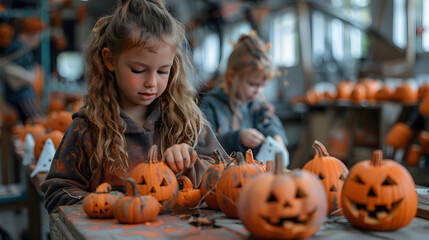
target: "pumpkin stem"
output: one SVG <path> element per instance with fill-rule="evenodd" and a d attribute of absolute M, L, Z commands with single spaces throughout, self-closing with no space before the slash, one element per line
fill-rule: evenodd
<path fill-rule="evenodd" d="M 155 144 L 151 146 L 148 153 L 149 161 L 151 163 L 156 163 L 158 162 L 157 155 L 158 149 L 157 144 L 156 146 Z"/>
<path fill-rule="evenodd" d="M 275 162 L 272 160 L 267 160 L 266 165 L 266 172 L 274 173 L 275 167 Z"/>
<path fill-rule="evenodd" d="M 255 160 L 253 156 L 253 153 L 251 149 L 248 149 L 245 154 L 245 163 L 250 164 L 255 164 Z"/>
<path fill-rule="evenodd" d="M 374 166 L 380 166 L 382 162 L 383 154 L 382 150 L 374 150 L 372 154 L 371 164 Z"/>
<path fill-rule="evenodd" d="M 218 148 L 217 147 L 214 151 L 215 158 L 218 160 L 218 163 L 224 163 L 226 162 L 223 156 Z"/>
<path fill-rule="evenodd" d="M 316 140 L 315 140 L 312 146 L 314 149 L 316 153 L 319 157 L 324 157 L 329 156 L 329 152 L 328 154 L 327 150 L 324 145 L 320 142 Z"/>
<path fill-rule="evenodd" d="M 133 197 L 139 197 L 141 196 L 139 192 L 139 190 L 135 181 L 135 180 L 129 177 L 127 178 L 127 182 L 129 182 L 132 186 L 132 193 Z"/>
<path fill-rule="evenodd" d="M 191 181 L 187 176 L 182 175 L 177 178 L 178 183 L 183 185 L 183 190 L 181 191 L 188 191 L 193 189 L 193 185 Z"/>
<path fill-rule="evenodd" d="M 112 189 L 110 184 L 108 183 L 104 183 L 100 184 L 98 187 L 97 185 L 96 192 L 99 193 L 107 193 L 111 191 Z"/>
<path fill-rule="evenodd" d="M 236 152 L 236 157 L 237 165 L 244 165 L 245 163 L 245 159 L 242 152 Z"/>
<path fill-rule="evenodd" d="M 275 163 L 274 174 L 279 175 L 285 174 L 284 173 L 284 165 L 283 156 L 281 152 L 276 152 L 275 157 Z"/>

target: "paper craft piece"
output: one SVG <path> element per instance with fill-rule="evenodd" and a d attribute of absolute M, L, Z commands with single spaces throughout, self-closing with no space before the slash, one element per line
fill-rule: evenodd
<path fill-rule="evenodd" d="M 25 139 L 24 154 L 22 162 L 23 165 L 26 166 L 34 162 L 35 162 L 35 158 L 34 151 L 35 141 L 33 137 L 30 133 L 27 133 Z"/>
<path fill-rule="evenodd" d="M 289 165 L 289 155 L 288 151 L 282 148 L 278 142 L 274 140 L 271 136 L 267 136 L 265 141 L 262 145 L 256 157 L 256 160 L 261 161 L 261 159 L 265 165 L 267 160 L 274 160 L 276 152 L 282 152 L 285 167 Z"/>
<path fill-rule="evenodd" d="M 33 177 L 38 173 L 41 172 L 48 172 L 50 168 L 55 152 L 55 147 L 51 139 L 49 138 L 48 138 L 45 143 L 40 156 L 38 160 L 35 168 L 32 172 L 30 176 Z"/>

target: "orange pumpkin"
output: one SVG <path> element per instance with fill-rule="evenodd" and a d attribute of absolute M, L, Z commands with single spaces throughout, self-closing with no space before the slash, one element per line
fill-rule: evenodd
<path fill-rule="evenodd" d="M 314 173 L 321 181 L 328 197 L 328 201 L 329 213 L 331 213 L 341 209 L 341 194 L 345 179 L 347 178 L 349 172 L 346 166 L 338 159 L 334 157 L 330 156 L 326 149 L 322 143 L 316 140 L 312 146 L 316 153 L 313 159 L 308 162 L 304 165 L 303 169 Z M 337 212 L 341 214 L 343 212 Z"/>
<path fill-rule="evenodd" d="M 142 223 L 155 220 L 158 215 L 159 215 L 161 207 L 160 203 L 158 202 L 156 198 L 150 195 L 141 196 L 138 188 L 135 181 L 131 178 L 127 178 L 127 194 L 131 193 L 132 194 L 123 197 L 118 200 L 114 206 L 113 210 L 113 214 L 115 218 L 120 223 L 135 224 Z"/>
<path fill-rule="evenodd" d="M 122 193 L 116 191 L 112 191 L 111 185 L 107 183 L 102 183 L 97 187 L 95 192 L 88 195 L 84 198 L 83 203 L 83 209 L 87 216 L 91 218 L 113 218 L 113 207 L 119 198 L 123 197 Z"/>
<path fill-rule="evenodd" d="M 54 114 L 52 115 L 51 122 L 51 126 L 50 124 L 51 130 L 58 130 L 64 132 L 67 130 L 68 126 L 72 121 L 72 113 L 67 111 L 61 111 Z"/>
<path fill-rule="evenodd" d="M 429 94 L 426 94 L 422 99 L 419 106 L 419 112 L 425 116 L 429 116 Z"/>
<path fill-rule="evenodd" d="M 412 166 L 414 167 L 419 165 L 420 160 L 422 153 L 422 149 L 420 145 L 416 144 L 412 144 L 409 148 L 406 155 L 406 162 L 407 166 Z"/>
<path fill-rule="evenodd" d="M 252 150 L 250 149 L 248 149 L 245 154 L 245 163 L 248 164 L 255 164 L 261 168 L 261 170 L 265 172 L 266 171 L 266 167 L 264 163 L 262 161 L 258 161 L 255 159 L 254 159 Z"/>
<path fill-rule="evenodd" d="M 187 177 L 183 175 L 177 178 L 178 183 L 183 185 L 183 189 L 179 191 L 178 197 L 177 204 L 184 207 L 193 207 L 197 206 L 201 198 L 201 193 L 200 189 L 194 189 L 191 180 Z"/>
<path fill-rule="evenodd" d="M 161 213 L 169 212 L 176 204 L 178 195 L 178 183 L 175 175 L 169 167 L 163 162 L 159 162 L 157 157 L 158 151 L 157 145 L 152 145 L 149 150 L 148 157 L 149 158 L 147 163 L 140 163 L 130 172 L 130 177 L 135 180 L 139 190 L 142 195 L 152 195 L 157 199 L 162 206 Z M 127 196 L 131 190 L 131 185 L 127 184 Z"/>
<path fill-rule="evenodd" d="M 60 131 L 59 130 L 55 130 L 40 136 L 35 139 L 34 152 L 36 162 L 39 158 L 45 144 L 46 140 L 50 138 L 52 141 L 54 145 L 55 149 L 57 149 L 61 141 L 64 134 Z"/>
<path fill-rule="evenodd" d="M 361 80 L 362 84 L 365 86 L 366 98 L 366 99 L 370 101 L 374 101 L 376 99 L 375 96 L 378 91 L 381 87 L 379 82 L 377 80 L 368 78 L 366 79 Z"/>
<path fill-rule="evenodd" d="M 385 142 L 389 145 L 393 147 L 395 149 L 399 149 L 405 147 L 408 143 L 412 137 L 413 131 L 408 125 L 402 122 L 397 122 L 399 123 L 394 124 L 392 128 L 390 129 L 385 138 Z"/>
<path fill-rule="evenodd" d="M 404 83 L 397 87 L 394 93 L 393 98 L 393 99 L 402 103 L 413 103 L 417 101 L 418 99 L 418 93 L 409 83 L 405 82 Z"/>
<path fill-rule="evenodd" d="M 337 94 L 336 98 L 339 100 L 346 100 L 350 99 L 352 93 L 354 88 L 354 83 L 349 81 L 340 81 L 337 86 Z"/>
<path fill-rule="evenodd" d="M 13 38 L 14 34 L 14 30 L 12 26 L 8 24 L 4 23 L 3 23 L 1 24 L 0 25 L 0 48 L 6 48 L 11 42 Z"/>
<path fill-rule="evenodd" d="M 219 150 L 220 149 L 215 149 L 214 153 L 216 158 L 218 162 L 216 164 L 212 164 L 205 172 L 202 178 L 201 184 L 200 187 L 201 193 L 204 198 L 204 200 L 210 209 L 220 209 L 214 192 L 214 188 L 217 184 L 226 166 L 226 162 Z"/>
<path fill-rule="evenodd" d="M 217 202 L 221 210 L 229 217 L 234 218 L 238 218 L 237 205 L 240 194 L 244 185 L 254 177 L 264 172 L 260 169 L 260 167 L 254 164 L 245 164 L 245 160 L 243 155 L 241 152 L 237 152 L 236 156 L 237 158 L 237 165 L 231 165 L 226 168 L 223 173 L 219 180 L 216 190 L 217 198 Z"/>
<path fill-rule="evenodd" d="M 23 128 L 20 135 L 20 139 L 24 144 L 27 133 L 30 133 L 34 139 L 46 133 L 46 129 L 43 125 L 39 124 L 34 124 L 34 125 L 30 123 L 26 123 Z"/>
<path fill-rule="evenodd" d="M 419 141 L 421 145 L 422 153 L 425 154 L 429 153 L 429 132 L 425 130 L 421 130 L 419 134 Z"/>
<path fill-rule="evenodd" d="M 283 158 L 281 154 L 276 154 L 274 173 L 269 172 L 261 174 L 250 181 L 244 186 L 239 200 L 238 209 L 239 218 L 248 230 L 255 238 L 268 239 L 290 239 L 305 238 L 314 234 L 323 224 L 326 218 L 327 212 L 327 199 L 326 194 L 321 183 L 313 173 L 305 170 L 294 170 L 290 173 L 285 173 L 284 168 Z"/>
<path fill-rule="evenodd" d="M 377 92 L 375 95 L 375 99 L 379 101 L 388 101 L 392 100 L 393 94 L 394 94 L 394 90 L 390 87 L 387 85 L 383 85 Z"/>
<path fill-rule="evenodd" d="M 359 83 L 355 85 L 353 90 L 351 94 L 351 100 L 354 102 L 358 103 L 362 102 L 362 101 L 367 99 L 367 95 L 365 86 L 363 83 Z"/>
<path fill-rule="evenodd" d="M 359 228 L 378 231 L 392 231 L 404 227 L 410 223 L 416 215 L 417 209 L 417 196 L 413 179 L 408 171 L 400 164 L 392 160 L 383 158 L 381 150 L 374 150 L 371 160 L 360 161 L 351 168 L 349 176 L 346 180 L 343 190 L 342 197 L 342 203 L 344 215 L 350 223 Z"/>
<path fill-rule="evenodd" d="M 419 100 L 423 99 L 424 95 L 425 97 L 429 91 L 429 83 L 424 83 L 426 84 L 421 85 L 418 90 L 418 99 L 421 99 Z"/>

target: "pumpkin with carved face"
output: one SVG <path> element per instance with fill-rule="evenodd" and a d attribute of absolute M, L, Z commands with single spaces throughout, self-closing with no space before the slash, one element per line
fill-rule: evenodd
<path fill-rule="evenodd" d="M 175 205 L 178 197 L 178 183 L 175 175 L 169 167 L 163 162 L 159 162 L 157 156 L 157 145 L 152 145 L 149 150 L 148 157 L 149 155 L 149 161 L 138 165 L 130 172 L 130 177 L 134 179 L 141 195 L 152 195 L 157 199 L 162 206 L 161 213 L 169 212 Z M 131 184 L 127 184 L 127 195 L 130 195 L 131 191 Z"/>
<path fill-rule="evenodd" d="M 344 183 L 349 171 L 345 165 L 338 159 L 334 157 L 330 156 L 326 149 L 322 143 L 316 140 L 312 146 L 316 153 L 313 159 L 304 165 L 303 169 L 313 172 L 321 181 L 324 187 L 328 197 L 328 204 L 329 208 L 328 213 L 339 211 L 341 208 L 341 194 Z M 340 214 L 343 212 L 337 212 Z"/>
<path fill-rule="evenodd" d="M 305 238 L 314 234 L 323 224 L 326 218 L 328 206 L 326 193 L 321 183 L 318 179 L 312 172 L 305 170 L 296 170 L 286 173 L 284 169 L 283 158 L 281 154 L 276 154 L 274 173 L 268 172 L 257 177 L 248 182 L 244 187 L 239 201 L 238 208 L 239 218 L 253 236 L 257 238 L 270 239 L 288 239 Z"/>
<path fill-rule="evenodd" d="M 343 213 L 350 223 L 359 228 L 380 231 L 392 231 L 404 227 L 410 223 L 415 216 L 417 211 L 417 195 L 415 191 L 415 184 L 409 172 L 400 164 L 392 160 L 386 159 L 382 159 L 382 150 L 375 150 L 371 160 L 362 161 L 353 166 L 343 188 L 342 199 Z"/>
<path fill-rule="evenodd" d="M 113 208 L 115 204 L 123 195 L 122 193 L 116 191 L 112 191 L 111 185 L 107 183 L 102 183 L 97 187 L 95 192 L 88 195 L 84 198 L 83 203 L 83 209 L 87 216 L 91 218 L 113 218 Z"/>
<path fill-rule="evenodd" d="M 238 218 L 237 205 L 242 188 L 246 183 L 259 174 L 263 173 L 263 171 L 259 165 L 253 164 L 246 164 L 243 154 L 241 152 L 237 152 L 237 165 L 230 165 L 224 170 L 216 188 L 217 202 L 222 212 L 223 212 L 229 217 L 234 218 Z"/>

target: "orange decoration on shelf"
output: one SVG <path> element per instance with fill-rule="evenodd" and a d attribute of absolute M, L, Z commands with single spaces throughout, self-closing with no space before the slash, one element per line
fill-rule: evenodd
<path fill-rule="evenodd" d="M 387 85 L 383 85 L 376 93 L 375 95 L 375 99 L 379 101 L 391 101 L 393 97 L 394 91 L 392 88 Z"/>
<path fill-rule="evenodd" d="M 418 99 L 418 93 L 409 83 L 405 82 L 404 83 L 397 87 L 394 93 L 393 98 L 393 99 L 402 103 L 415 103 Z"/>
<path fill-rule="evenodd" d="M 348 81 L 340 81 L 337 86 L 337 94 L 336 98 L 339 100 L 343 100 L 350 99 L 354 88 L 355 83 Z"/>
<path fill-rule="evenodd" d="M 51 139 L 54 145 L 55 149 L 57 149 L 63 137 L 64 133 L 58 130 L 55 130 L 40 136 L 35 139 L 34 152 L 36 162 L 39 158 L 47 139 Z"/>
<path fill-rule="evenodd" d="M 422 150 L 421 146 L 416 144 L 412 144 L 409 148 L 406 155 L 406 162 L 407 166 L 410 166 L 415 167 L 419 165 L 420 159 L 422 154 Z"/>
<path fill-rule="evenodd" d="M 238 204 L 238 215 L 243 224 L 253 237 L 260 239 L 298 239 L 310 237 L 322 226 L 326 219 L 328 204 L 326 193 L 321 182 L 317 178 L 314 174 L 306 170 L 294 170 L 289 173 L 285 172 L 283 157 L 281 153 L 276 154 L 274 170 L 258 176 L 249 181 L 243 188 Z"/>
<path fill-rule="evenodd" d="M 107 183 L 102 183 L 97 187 L 95 192 L 88 195 L 84 198 L 83 203 L 83 209 L 87 216 L 91 218 L 113 218 L 113 207 L 115 204 L 123 195 L 122 193 L 116 191 L 112 191 L 111 185 Z"/>
<path fill-rule="evenodd" d="M 390 159 L 383 159 L 383 154 L 381 150 L 373 151 L 372 159 L 358 162 L 350 169 L 350 173 L 344 185 L 342 196 L 342 203 L 344 215 L 352 225 L 359 228 L 378 231 L 392 231 L 406 226 L 413 220 L 417 212 L 417 196 L 413 179 L 409 172 L 400 164 Z"/>
<path fill-rule="evenodd" d="M 411 138 L 413 133 L 412 129 L 406 124 L 402 122 L 399 122 L 393 125 L 393 126 L 387 134 L 385 138 L 385 142 L 396 150 L 402 148 L 406 146 Z"/>
<path fill-rule="evenodd" d="M 422 153 L 425 154 L 429 153 L 429 132 L 425 130 L 421 130 L 419 134 L 419 141 L 421 145 Z"/>

